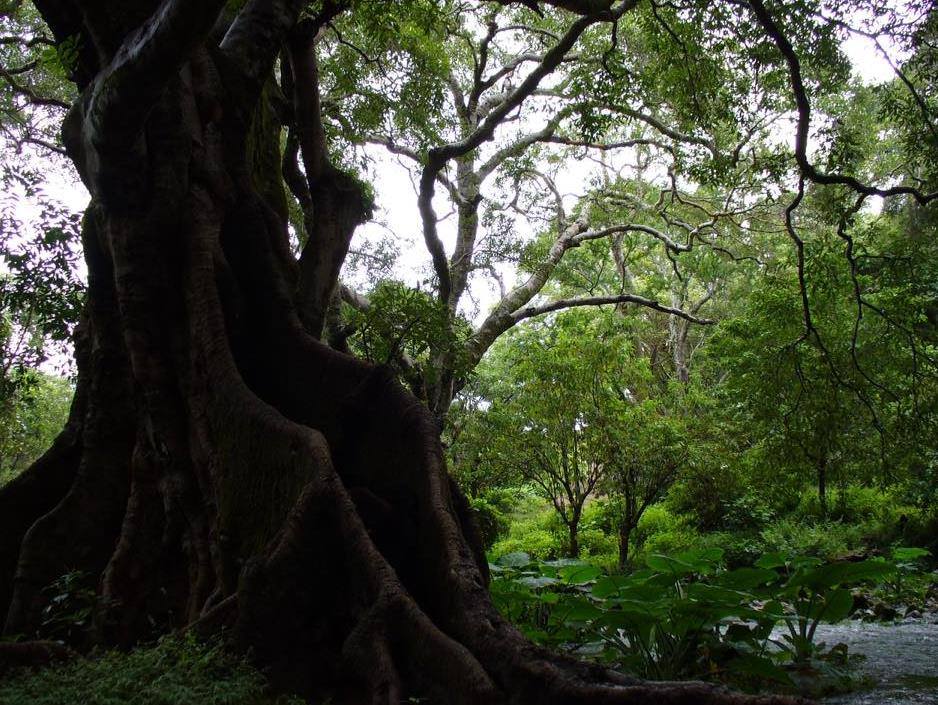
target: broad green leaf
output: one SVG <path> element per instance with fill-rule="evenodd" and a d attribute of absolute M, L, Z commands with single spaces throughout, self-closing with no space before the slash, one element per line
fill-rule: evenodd
<path fill-rule="evenodd" d="M 717 584 L 742 590 L 751 589 L 768 584 L 778 579 L 779 575 L 776 571 L 763 568 L 741 568 L 723 573 L 717 576 L 714 580 Z"/>
<path fill-rule="evenodd" d="M 597 578 L 602 575 L 602 570 L 596 566 L 588 565 L 570 565 L 560 569 L 559 576 L 564 583 L 572 585 L 579 585 L 587 583 Z"/>
<path fill-rule="evenodd" d="M 849 615 L 852 608 L 854 600 L 850 591 L 846 589 L 840 589 L 832 591 L 827 597 L 824 610 L 821 614 L 821 621 L 832 623 L 841 621 Z"/>
<path fill-rule="evenodd" d="M 879 579 L 893 573 L 895 569 L 893 565 L 884 561 L 868 560 L 854 563 L 846 562 L 828 564 L 796 573 L 787 583 L 787 587 L 806 587 L 816 590 L 821 590 L 843 584 L 860 582 L 866 580 Z"/>
<path fill-rule="evenodd" d="M 515 581 L 532 589 L 538 589 L 557 584 L 558 580 L 552 577 L 540 576 L 528 576 L 520 578 Z"/>

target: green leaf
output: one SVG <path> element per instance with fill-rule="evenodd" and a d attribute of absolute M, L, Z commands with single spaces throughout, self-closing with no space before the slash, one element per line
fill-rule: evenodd
<path fill-rule="evenodd" d="M 798 572 L 787 582 L 787 587 L 806 587 L 816 590 L 821 590 L 843 584 L 854 583 L 866 580 L 877 579 L 890 575 L 895 569 L 893 565 L 884 561 L 869 560 L 855 563 L 846 562 L 834 563 L 803 571 Z"/>
<path fill-rule="evenodd" d="M 753 654 L 742 654 L 733 660 L 728 666 L 733 671 L 738 673 L 784 684 L 790 686 L 795 686 L 791 676 L 782 668 L 774 663 L 771 659 Z"/>
<path fill-rule="evenodd" d="M 539 589 L 557 584 L 559 581 L 555 578 L 543 576 L 527 576 L 516 579 L 518 580 L 515 581 L 532 589 Z"/>
<path fill-rule="evenodd" d="M 822 622 L 833 623 L 841 621 L 847 617 L 852 609 L 854 600 L 850 591 L 846 589 L 839 589 L 834 591 L 827 596 L 825 606 L 820 618 Z"/>
<path fill-rule="evenodd" d="M 559 574 L 560 579 L 565 583 L 569 585 L 579 585 L 584 584 L 596 579 L 602 575 L 602 570 L 596 566 L 588 565 L 571 565 L 560 569 Z"/>
<path fill-rule="evenodd" d="M 786 554 L 779 552 L 773 552 L 765 554 L 753 563 L 757 568 L 768 569 L 783 567 L 785 567 L 788 561 L 788 557 Z"/>
<path fill-rule="evenodd" d="M 592 587 L 591 592 L 594 597 L 601 599 L 611 597 L 627 587 L 635 584 L 630 576 L 615 575 L 613 576 L 606 576 L 598 579 Z"/>
<path fill-rule="evenodd" d="M 651 554 L 646 559 L 646 564 L 652 569 L 661 573 L 665 573 L 677 576 L 691 574 L 695 572 L 695 567 L 678 559 L 660 554 Z"/>
<path fill-rule="evenodd" d="M 720 574 L 715 578 L 715 582 L 720 585 L 737 589 L 746 590 L 751 589 L 768 584 L 777 580 L 779 576 L 776 571 L 763 568 L 742 568 Z"/>

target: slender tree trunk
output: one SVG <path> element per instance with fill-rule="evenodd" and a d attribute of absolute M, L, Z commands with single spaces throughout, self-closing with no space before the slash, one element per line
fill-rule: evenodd
<path fill-rule="evenodd" d="M 828 509 L 827 486 L 827 457 L 824 453 L 817 462 L 817 484 L 818 496 L 822 519 L 826 520 L 829 513 Z"/>
<path fill-rule="evenodd" d="M 629 547 L 630 537 L 634 527 L 631 517 L 621 519 L 618 528 L 618 567 L 620 572 L 624 572 L 628 569 L 629 555 Z"/>
<path fill-rule="evenodd" d="M 6 634 L 34 635 L 47 597 L 43 588 L 68 570 L 82 570 L 98 587 L 95 640 L 125 646 L 179 628 L 225 633 L 267 670 L 276 686 L 320 700 L 397 704 L 411 695 L 448 703 L 687 704 L 783 703 L 785 699 L 744 697 L 700 684 L 647 684 L 534 647 L 500 616 L 489 600 L 487 568 L 466 503 L 447 475 L 434 419 L 383 370 L 326 348 L 303 327 L 296 302 L 299 267 L 289 251 L 280 164 L 280 131 L 269 95 L 274 62 L 306 3 L 284 0 L 248 0 L 218 43 L 212 30 L 224 1 L 36 2 L 59 39 L 81 37 L 83 95 L 66 122 L 66 146 L 92 196 L 82 232 L 90 285 L 78 356 L 79 383 L 69 425 L 47 454 L 0 493 L 0 602 Z M 324 252 L 306 272 L 333 271 L 336 253 Z M 322 246 L 348 247 L 344 228 L 337 228 Z M 335 282 L 308 281 L 304 291 L 329 291 Z"/>
<path fill-rule="evenodd" d="M 573 558 L 578 558 L 580 554 L 580 550 L 578 538 L 578 518 L 568 525 L 568 557 Z"/>

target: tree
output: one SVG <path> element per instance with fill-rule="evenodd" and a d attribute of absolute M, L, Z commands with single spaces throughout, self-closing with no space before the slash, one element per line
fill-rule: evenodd
<path fill-rule="evenodd" d="M 474 440 L 478 447 L 476 451 L 461 449 L 464 454 L 468 452 L 474 464 L 495 466 L 494 472 L 507 476 L 514 476 L 533 487 L 538 495 L 551 504 L 557 517 L 568 531 L 567 556 L 579 557 L 579 526 L 585 504 L 596 491 L 607 472 L 606 456 L 600 454 L 593 427 L 599 410 L 592 407 L 591 393 L 600 375 L 609 370 L 600 360 L 609 354 L 611 345 L 584 346 L 581 338 L 589 328 L 565 318 L 561 321 L 551 321 L 518 329 L 494 350 L 473 391 L 486 399 L 486 412 Z"/>
<path fill-rule="evenodd" d="M 624 702 L 701 703 L 783 702 L 729 694 L 697 684 L 646 684 L 534 648 L 495 611 L 485 591 L 486 569 L 463 500 L 446 475 L 434 419 L 387 372 L 330 349 L 317 339 L 354 226 L 368 216 L 369 194 L 331 155 L 322 116 L 317 47 L 322 28 L 346 12 L 381 21 L 400 7 L 427 7 L 426 3 L 248 0 L 244 2 L 165 0 L 35 0 L 58 44 L 78 47 L 70 75 L 80 93 L 63 122 L 63 145 L 92 196 L 81 227 L 89 283 L 86 304 L 76 334 L 77 386 L 66 428 L 36 464 L 0 491 L 0 605 L 8 606 L 4 634 L 33 634 L 44 599 L 43 587 L 70 568 L 90 574 L 98 593 L 95 638 L 124 646 L 176 627 L 212 632 L 228 626 L 233 641 L 250 650 L 280 687 L 345 702 L 397 702 L 411 694 L 453 702 Z M 797 52 L 816 44 L 830 48 L 823 24 L 782 30 L 760 1 L 721 7 L 777 63 L 776 46 L 791 74 L 803 122 L 807 97 Z M 523 3 L 563 18 L 571 44 L 590 26 L 609 32 L 635 5 L 592 0 Z M 289 249 L 289 208 L 280 172 L 283 124 L 287 145 L 298 148 L 302 163 L 300 192 L 309 208 L 307 243 L 297 263 Z M 801 131 L 796 159 L 806 179 L 831 180 L 807 160 Z M 469 153 L 487 127 L 454 150 Z M 535 70 L 519 86 L 538 86 L 544 74 Z M 680 63 L 659 55 L 659 66 Z"/>
<path fill-rule="evenodd" d="M 618 502 L 618 562 L 622 571 L 628 567 L 631 536 L 646 510 L 653 504 L 660 501 L 688 463 L 691 448 L 695 443 L 682 417 L 682 392 L 671 388 L 669 394 L 644 399 L 634 398 L 623 404 L 603 422 L 600 434 L 606 460 L 606 489 Z"/>
<path fill-rule="evenodd" d="M 586 502 L 601 491 L 615 502 L 619 540 L 619 564 L 624 570 L 628 561 L 630 536 L 647 508 L 665 495 L 688 461 L 695 440 L 683 417 L 688 411 L 688 393 L 677 369 L 676 382 L 663 384 L 653 375 L 650 359 L 636 353 L 643 320 L 624 320 L 616 311 L 601 315 L 566 312 L 516 329 L 494 347 L 472 384 L 470 399 L 479 396 L 472 433 L 458 436 L 457 472 L 460 479 L 480 465 L 488 475 L 529 483 L 552 507 L 568 532 L 568 556 L 579 557 L 578 528 Z"/>
<path fill-rule="evenodd" d="M 441 325 L 430 338 L 417 338 L 418 357 L 402 349 L 388 358 L 418 397 L 423 398 L 443 426 L 452 401 L 492 344 L 518 323 L 562 309 L 609 304 L 644 307 L 670 314 L 675 364 L 682 365 L 691 325 L 708 322 L 682 305 L 699 306 L 707 301 L 686 301 L 685 281 L 674 263 L 676 288 L 663 300 L 637 292 L 628 273 L 603 285 L 569 290 L 562 296 L 551 286 L 578 249 L 597 243 L 621 266 L 622 239 L 646 239 L 662 250 L 665 278 L 676 257 L 705 250 L 730 254 L 730 230 L 739 230 L 739 220 L 756 210 L 750 200 L 778 178 L 754 149 L 774 118 L 770 97 L 760 96 L 759 109 L 741 111 L 718 97 L 728 82 L 742 87 L 760 78 L 760 65 L 745 61 L 726 62 L 717 44 L 694 55 L 697 75 L 649 68 L 641 85 L 629 80 L 629 71 L 609 65 L 615 55 L 603 25 L 568 26 L 563 16 L 533 13 L 510 7 L 485 11 L 484 18 L 453 22 L 444 35 L 413 46 L 405 71 L 440 103 L 441 112 L 427 116 L 425 106 L 409 104 L 392 119 L 340 128 L 350 143 L 376 144 L 399 156 L 412 171 L 424 241 L 433 267 L 427 282 Z M 617 36 L 650 63 L 658 60 L 647 53 L 687 51 L 687 44 L 674 31 L 686 32 L 700 17 L 684 18 L 660 7 L 638 7 L 617 20 Z M 341 296 L 358 313 L 332 323 L 364 353 L 374 348 L 397 348 L 401 340 L 398 310 L 342 285 Z M 584 156 L 603 161 L 605 181 L 572 211 L 558 183 L 566 168 Z M 461 318 L 471 297 L 469 283 L 483 277 L 498 285 L 496 304 L 472 327 Z M 455 243 L 447 253 L 440 227 L 444 207 L 454 219 Z M 442 63 L 422 60 L 429 42 L 440 42 L 451 60 Z M 634 156 L 641 177 L 631 184 L 609 176 L 625 169 Z M 502 274 L 506 264 L 518 261 L 522 275 L 516 286 L 506 287 Z M 359 52 L 372 57 L 380 53 L 380 45 L 358 32 Z M 710 188 L 676 182 L 675 172 L 683 171 Z M 743 40 L 731 46 L 741 56 L 761 51 Z M 394 332 L 384 344 L 374 345 L 375 332 L 390 327 Z M 524 229 L 540 232 L 537 242 L 524 242 Z M 765 80 L 767 95 L 784 86 Z M 359 87 L 360 100 L 373 88 Z"/>

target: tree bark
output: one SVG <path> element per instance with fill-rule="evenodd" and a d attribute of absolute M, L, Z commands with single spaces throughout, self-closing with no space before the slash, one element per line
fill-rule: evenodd
<path fill-rule="evenodd" d="M 578 558 L 580 553 L 580 548 L 578 538 L 578 525 L 579 521 L 577 516 L 568 526 L 568 557 L 573 558 Z"/>
<path fill-rule="evenodd" d="M 826 453 L 822 453 L 817 462 L 817 486 L 819 503 L 822 519 L 826 520 L 829 513 L 828 509 L 827 490 L 827 457 Z"/>
<path fill-rule="evenodd" d="M 631 534 L 634 528 L 634 524 L 631 518 L 624 518 L 619 522 L 618 533 L 618 567 L 621 572 L 625 572 L 628 568 L 629 556 L 629 544 Z"/>
<path fill-rule="evenodd" d="M 95 65 L 81 65 L 81 75 L 92 75 L 65 125 L 67 148 L 92 195 L 83 230 L 89 285 L 76 399 L 69 426 L 53 448 L 19 480 L 0 490 L 0 609 L 6 612 L 4 634 L 35 635 L 48 584 L 68 570 L 82 570 L 94 579 L 99 594 L 93 640 L 126 646 L 174 629 L 221 630 L 265 668 L 278 688 L 340 703 L 397 703 L 411 695 L 448 703 L 643 703 L 713 705 L 790 703 L 784 698 L 743 696 L 700 684 L 648 684 L 546 651 L 529 643 L 497 613 L 488 596 L 486 564 L 464 501 L 447 476 L 435 423 L 425 407 L 396 383 L 389 372 L 333 351 L 309 334 L 296 308 L 298 265 L 290 253 L 279 168 L 279 125 L 272 125 L 268 90 L 276 58 L 305 3 L 286 0 L 248 0 L 219 44 L 208 37 L 223 2 L 116 0 L 72 3 L 36 1 L 61 40 L 81 33 L 94 43 Z"/>

